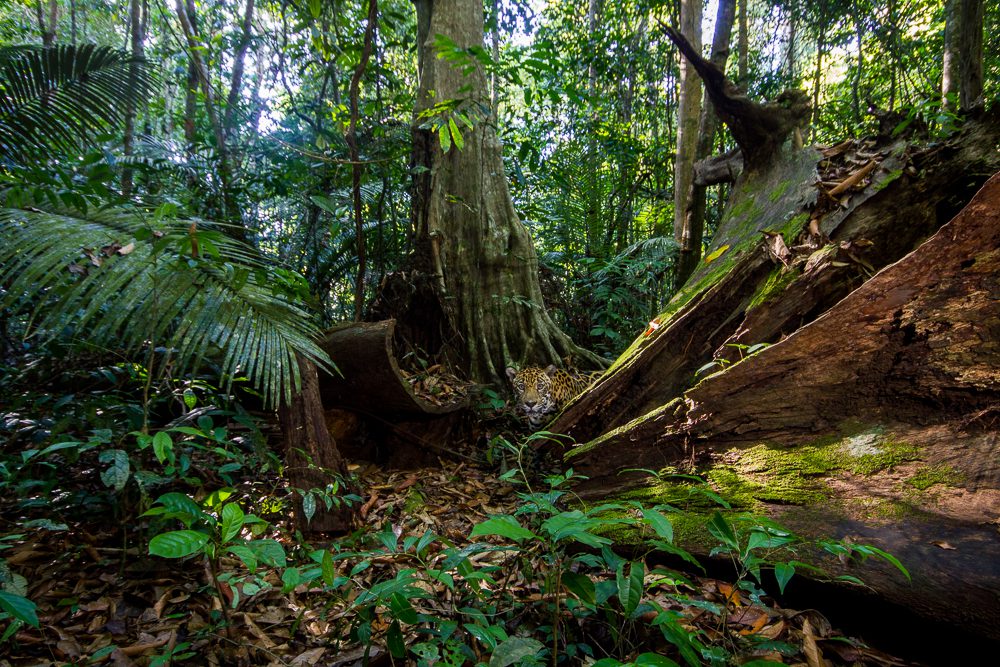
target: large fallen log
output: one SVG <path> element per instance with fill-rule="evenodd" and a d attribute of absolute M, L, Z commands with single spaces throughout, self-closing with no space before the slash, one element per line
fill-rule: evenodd
<path fill-rule="evenodd" d="M 673 467 L 692 460 L 724 496 L 777 517 L 797 531 L 813 537 L 850 535 L 892 551 L 911 570 L 913 584 L 887 570 L 854 571 L 885 598 L 927 616 L 957 623 L 973 633 L 1000 640 L 1000 544 L 995 526 L 1000 519 L 1000 204 L 1000 177 L 997 173 L 953 220 L 907 256 L 879 272 L 822 316 L 773 345 L 710 376 L 667 404 L 568 453 L 573 468 L 589 478 L 578 492 L 598 496 L 621 493 L 624 469 Z"/>

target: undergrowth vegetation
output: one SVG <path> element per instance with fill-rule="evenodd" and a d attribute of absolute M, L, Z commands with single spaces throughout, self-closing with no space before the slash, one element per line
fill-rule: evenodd
<path fill-rule="evenodd" d="M 723 499 L 697 478 L 688 479 L 703 502 L 696 513 L 671 504 L 647 505 L 635 500 L 589 505 L 573 495 L 574 471 L 538 476 L 528 462 L 544 433 L 515 446 L 499 435 L 493 447 L 510 469 L 498 475 L 484 468 L 475 473 L 489 492 L 483 505 L 452 517 L 430 497 L 432 484 L 400 483 L 402 494 L 376 508 L 377 489 L 359 512 L 367 521 L 355 532 L 328 543 L 309 542 L 288 520 L 295 495 L 304 495 L 307 516 L 319 503 L 359 505 L 363 499 L 342 493 L 336 484 L 321 490 L 290 490 L 255 418 L 205 378 L 187 381 L 158 380 L 147 404 L 143 404 L 144 368 L 132 364 L 104 363 L 82 372 L 79 356 L 53 374 L 64 391 L 43 393 L 22 383 L 30 374 L 6 373 L 0 466 L 4 521 L 0 531 L 0 616 L 4 649 L 15 655 L 44 655 L 43 646 L 58 636 L 89 635 L 74 655 L 63 646 L 50 655 L 89 664 L 142 643 L 140 630 L 151 610 L 109 633 L 74 622 L 97 604 L 83 583 L 68 591 L 31 576 L 54 566 L 32 566 L 32 559 L 54 540 L 64 545 L 55 567 L 97 567 L 101 577 L 124 582 L 121 572 L 168 570 L 173 586 L 161 590 L 156 621 L 173 623 L 173 633 L 152 651 L 147 665 L 196 664 L 207 654 L 221 660 L 274 661 L 283 656 L 355 653 L 363 665 L 384 654 L 419 665 L 633 664 L 638 665 L 767 664 L 800 654 L 811 627 L 771 602 L 798 572 L 825 577 L 816 564 L 824 553 L 844 559 L 875 557 L 906 571 L 892 556 L 873 547 L 829 541 L 809 542 L 765 518 L 733 511 Z M 728 581 L 707 580 L 702 562 L 674 540 L 674 522 L 697 520 L 715 540 L 710 556 L 731 564 Z M 232 641 L 230 634 L 275 604 L 294 610 L 270 627 L 285 643 Z M 457 490 L 463 483 L 457 475 L 448 479 Z M 861 584 L 852 574 L 839 578 Z"/>

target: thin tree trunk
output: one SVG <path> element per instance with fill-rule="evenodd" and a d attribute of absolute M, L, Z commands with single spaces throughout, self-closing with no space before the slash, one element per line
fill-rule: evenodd
<path fill-rule="evenodd" d="M 946 20 L 944 41 L 942 87 L 942 107 L 952 111 L 959 110 L 966 111 L 983 104 L 983 40 L 984 8 L 982 0 L 949 0 L 946 4 Z"/>
<path fill-rule="evenodd" d="M 856 32 L 857 48 L 856 69 L 851 88 L 852 96 L 852 110 L 855 124 L 860 124 L 862 119 L 861 113 L 860 94 L 860 86 L 864 64 L 863 47 L 865 31 L 864 23 L 857 2 L 853 2 L 853 10 Z"/>
<path fill-rule="evenodd" d="M 142 13 L 142 0 L 129 0 L 129 20 L 132 60 L 129 69 L 129 85 L 134 88 L 137 80 L 139 63 L 144 57 L 144 23 Z M 134 152 L 135 130 L 135 123 L 137 115 L 136 103 L 130 97 L 126 105 L 123 144 L 123 152 L 126 157 L 132 156 Z M 133 187 L 133 170 L 127 166 L 122 172 L 121 183 L 122 195 L 127 198 L 131 196 Z"/>
<path fill-rule="evenodd" d="M 43 6 L 42 0 L 37 0 L 35 7 L 37 20 L 44 47 L 50 47 L 54 45 L 56 39 L 58 15 L 58 5 L 57 0 L 49 0 L 47 7 L 47 19 L 46 16 L 46 7 Z"/>
<path fill-rule="evenodd" d="M 812 105 L 813 109 L 812 126 L 811 133 L 814 138 L 816 135 L 819 121 L 820 111 L 819 97 L 823 72 L 823 58 L 826 45 L 826 9 L 825 5 L 821 3 L 820 7 L 819 26 L 819 32 L 817 40 L 817 53 Z"/>
<path fill-rule="evenodd" d="M 793 4 L 789 9 L 789 34 L 787 51 L 788 81 L 789 85 L 794 85 L 796 76 L 796 60 L 795 56 L 797 25 L 797 18 L 795 12 L 796 9 Z"/>
<path fill-rule="evenodd" d="M 354 321 L 362 321 L 365 291 L 365 275 L 367 267 L 366 244 L 363 222 L 363 213 L 361 191 L 362 169 L 358 145 L 357 128 L 359 117 L 359 94 L 360 84 L 372 52 L 378 17 L 378 7 L 377 0 L 369 0 L 367 22 L 363 40 L 363 46 L 360 60 L 351 79 L 349 91 L 350 111 L 350 123 L 345 138 L 349 148 L 350 158 L 352 162 L 352 185 L 353 207 L 358 265 L 355 284 L 354 313 Z"/>
<path fill-rule="evenodd" d="M 71 44 L 76 45 L 77 41 L 77 23 L 76 4 L 76 0 L 70 0 L 71 33 Z"/>
<path fill-rule="evenodd" d="M 187 42 L 189 55 L 204 96 L 204 104 L 215 139 L 219 162 L 218 171 L 223 202 L 223 219 L 231 224 L 225 228 L 226 233 L 244 242 L 248 241 L 238 204 L 233 191 L 234 176 L 223 125 L 218 112 L 215 95 L 207 67 L 201 55 L 204 49 L 196 28 L 193 0 L 187 0 L 187 8 L 182 0 L 176 0 L 175 8 Z"/>
<path fill-rule="evenodd" d="M 707 192 L 706 186 L 693 183 L 691 199 L 685 214 L 685 225 L 688 237 L 688 247 L 682 246 L 678 261 L 675 284 L 682 285 L 695 269 L 701 259 L 702 243 L 704 232 Z M 724 73 L 729 54 L 732 30 L 735 16 L 735 0 L 719 0 L 710 61 Z M 695 161 L 703 160 L 712 153 L 714 138 L 719 124 L 718 117 L 710 103 L 707 89 L 704 94 L 699 124 L 699 130 Z"/>
<path fill-rule="evenodd" d="M 690 273 L 689 265 L 697 263 L 697 259 L 691 259 L 695 254 L 700 255 L 700 234 L 691 229 L 688 208 L 692 199 L 693 175 L 697 149 L 702 89 L 699 76 L 692 64 L 686 59 L 682 59 L 680 65 L 681 74 L 678 113 L 677 144 L 676 159 L 674 169 L 674 237 L 679 247 L 679 257 L 675 274 L 675 285 L 684 282 L 680 277 L 686 269 Z M 693 49 L 700 54 L 701 50 L 702 6 L 701 0 L 683 0 L 681 4 L 680 31 L 688 40 Z"/>
<path fill-rule="evenodd" d="M 242 26 L 241 36 L 233 57 L 233 65 L 231 79 L 231 84 L 227 100 L 223 121 L 224 132 L 227 140 L 232 140 L 234 136 L 236 112 L 239 106 L 239 102 L 242 90 L 242 84 L 245 67 L 245 58 L 252 36 L 252 26 L 255 4 L 254 0 L 247 0 Z"/>
<path fill-rule="evenodd" d="M 738 84 L 745 92 L 749 83 L 748 54 L 748 16 L 747 5 L 750 0 L 739 0 L 739 25 L 738 48 Z"/>

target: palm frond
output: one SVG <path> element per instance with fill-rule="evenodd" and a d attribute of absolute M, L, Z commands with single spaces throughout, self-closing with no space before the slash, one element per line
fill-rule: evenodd
<path fill-rule="evenodd" d="M 46 48 L 34 46 L 0 47 L 0 152 L 6 159 L 20 162 L 47 156 L 55 152 L 71 150 L 92 139 L 109 126 L 121 122 L 128 103 L 136 104 L 147 96 L 153 82 L 146 61 L 133 59 L 128 53 L 113 48 L 89 45 L 62 45 Z"/>
<path fill-rule="evenodd" d="M 0 208 L 0 282 L 9 286 L 0 306 L 28 308 L 35 314 L 33 330 L 38 335 L 52 335 L 68 327 L 94 343 L 130 350 L 151 346 L 167 348 L 179 372 L 192 369 L 209 356 L 222 359 L 222 372 L 228 383 L 237 374 L 247 375 L 271 405 L 290 400 L 293 388 L 299 387 L 297 353 L 329 369 L 333 363 L 315 342 L 319 330 L 311 315 L 296 304 L 296 297 L 280 287 L 285 282 L 250 248 L 209 227 L 201 228 L 189 221 L 161 220 L 136 210 L 60 207 L 47 200 L 21 200 Z"/>

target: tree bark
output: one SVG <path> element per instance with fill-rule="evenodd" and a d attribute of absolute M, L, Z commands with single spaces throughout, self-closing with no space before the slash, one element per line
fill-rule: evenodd
<path fill-rule="evenodd" d="M 1000 120 L 993 111 L 980 122 L 972 122 L 954 139 L 919 150 L 891 144 L 878 149 L 883 161 L 869 174 L 870 184 L 832 201 L 816 190 L 816 164 L 825 158 L 808 148 L 790 155 L 770 172 L 745 172 L 736 186 L 707 258 L 657 318 L 659 328 L 639 337 L 594 387 L 567 406 L 549 430 L 568 434 L 578 442 L 589 442 L 631 422 L 655 419 L 696 380 L 695 371 L 716 359 L 732 360 L 734 350 L 729 344 L 774 343 L 827 311 L 871 272 L 896 261 L 942 225 L 988 176 L 1000 169 L 1000 156 L 990 149 L 1000 138 Z M 782 261 L 772 257 L 762 240 L 779 229 L 793 256 Z"/>
<path fill-rule="evenodd" d="M 983 104 L 983 43 L 984 9 L 982 0 L 949 0 L 946 4 L 946 19 L 943 56 L 942 105 L 944 109 L 967 111 Z"/>
<path fill-rule="evenodd" d="M 249 242 L 237 199 L 234 192 L 234 172 L 224 126 L 219 114 L 214 89 L 207 66 L 202 55 L 205 50 L 198 32 L 193 0 L 176 0 L 175 7 L 177 15 L 187 42 L 188 54 L 204 97 L 204 105 L 215 140 L 218 159 L 218 170 L 223 208 L 223 220 L 229 224 L 225 229 L 226 233 L 241 241 Z"/>
<path fill-rule="evenodd" d="M 687 232 L 687 247 L 681 246 L 678 260 L 675 284 L 682 285 L 697 267 L 701 258 L 702 242 L 704 231 L 707 194 L 705 185 L 698 183 L 698 163 L 692 169 L 691 199 L 685 212 L 685 225 Z M 736 0 L 719 0 L 710 58 L 710 62 L 721 71 L 725 71 L 730 49 L 731 34 L 734 21 Z M 714 137 L 718 128 L 718 116 L 710 105 L 708 92 L 706 89 L 702 103 L 695 157 L 698 162 L 704 160 L 712 154 Z"/>
<path fill-rule="evenodd" d="M 693 221 L 688 211 L 692 198 L 692 190 L 698 138 L 698 127 L 701 109 L 701 82 L 693 62 L 688 59 L 681 59 L 680 72 L 676 158 L 674 168 L 674 238 L 679 248 L 679 256 L 675 271 L 675 284 L 682 284 L 701 255 L 701 229 L 692 229 L 691 225 Z M 680 7 L 680 34 L 686 38 L 692 52 L 701 57 L 702 0 L 682 0 Z"/>
<path fill-rule="evenodd" d="M 794 530 L 811 537 L 858 535 L 893 553 L 911 570 L 912 584 L 892 572 L 863 569 L 852 571 L 887 599 L 930 618 L 949 619 L 983 638 L 1000 639 L 1000 608 L 995 603 L 1000 584 L 1000 547 L 992 525 L 1000 511 L 1000 440 L 995 436 L 1000 414 L 1000 281 L 1000 176 L 998 172 L 953 220 L 906 257 L 885 268 L 823 315 L 771 347 L 700 382 L 649 417 L 570 453 L 572 468 L 589 479 L 577 491 L 588 496 L 620 491 L 625 469 L 659 468 L 695 460 L 720 491 L 745 488 L 724 481 L 740 475 L 752 500 Z M 918 480 L 929 474 L 946 474 L 932 493 L 922 492 Z M 869 512 L 875 501 L 893 508 L 888 516 Z M 799 451 L 808 458 L 783 464 Z M 796 467 L 813 471 L 796 478 Z M 786 495 L 789 484 L 802 493 Z M 832 463 L 816 464 L 826 454 Z M 898 457 L 894 463 L 877 457 Z"/>
<path fill-rule="evenodd" d="M 355 297 L 354 301 L 355 321 L 361 321 L 363 316 L 365 291 L 365 276 L 367 269 L 366 244 L 364 229 L 363 210 L 361 190 L 362 168 L 358 144 L 357 127 L 359 116 L 359 102 L 360 84 L 372 52 L 378 16 L 378 7 L 377 0 L 369 0 L 366 30 L 365 28 L 361 57 L 350 82 L 349 92 L 350 110 L 350 124 L 344 139 L 348 145 L 352 169 L 352 195 L 358 265 L 355 286 Z"/>
<path fill-rule="evenodd" d="M 467 75 L 435 55 L 434 35 L 446 35 L 461 48 L 483 47 L 483 7 L 479 0 L 417 0 L 419 87 L 413 126 L 413 159 L 412 217 L 416 254 L 405 280 L 422 288 L 424 295 L 413 296 L 409 306 L 384 300 L 390 310 L 398 313 L 399 329 L 406 341 L 419 341 L 426 352 L 441 354 L 476 381 L 501 387 L 505 366 L 530 363 L 549 364 L 571 355 L 598 365 L 601 360 L 577 347 L 557 327 L 545 310 L 539 283 L 537 258 L 529 235 L 516 214 L 511 201 L 483 73 L 477 65 Z M 475 121 L 471 130 L 454 113 L 435 106 L 446 102 Z M 439 137 L 450 134 L 451 150 L 444 151 Z M 461 137 L 448 129 L 453 122 Z"/>
<path fill-rule="evenodd" d="M 298 361 L 301 378 L 301 391 L 294 397 L 291 405 L 284 405 L 278 410 L 284 445 L 286 473 L 292 487 L 307 492 L 313 489 L 323 490 L 336 481 L 339 485 L 338 496 L 352 491 L 348 485 L 349 476 L 343 459 L 327 428 L 319 389 L 318 372 L 313 363 L 300 357 Z M 311 520 L 306 519 L 301 496 L 296 501 L 296 525 L 304 533 L 339 533 L 348 531 L 352 524 L 352 511 L 346 506 L 327 509 L 322 501 L 318 502 Z"/>
<path fill-rule="evenodd" d="M 145 38 L 142 0 L 129 0 L 129 22 L 132 58 L 129 70 L 129 79 L 130 87 L 134 88 L 136 84 L 139 64 L 144 58 L 143 42 Z M 127 157 L 134 153 L 135 125 L 137 114 L 136 104 L 130 97 L 126 103 L 123 143 L 123 154 Z M 131 196 L 133 185 L 133 169 L 126 167 L 122 172 L 121 182 L 122 194 L 127 198 Z"/>

